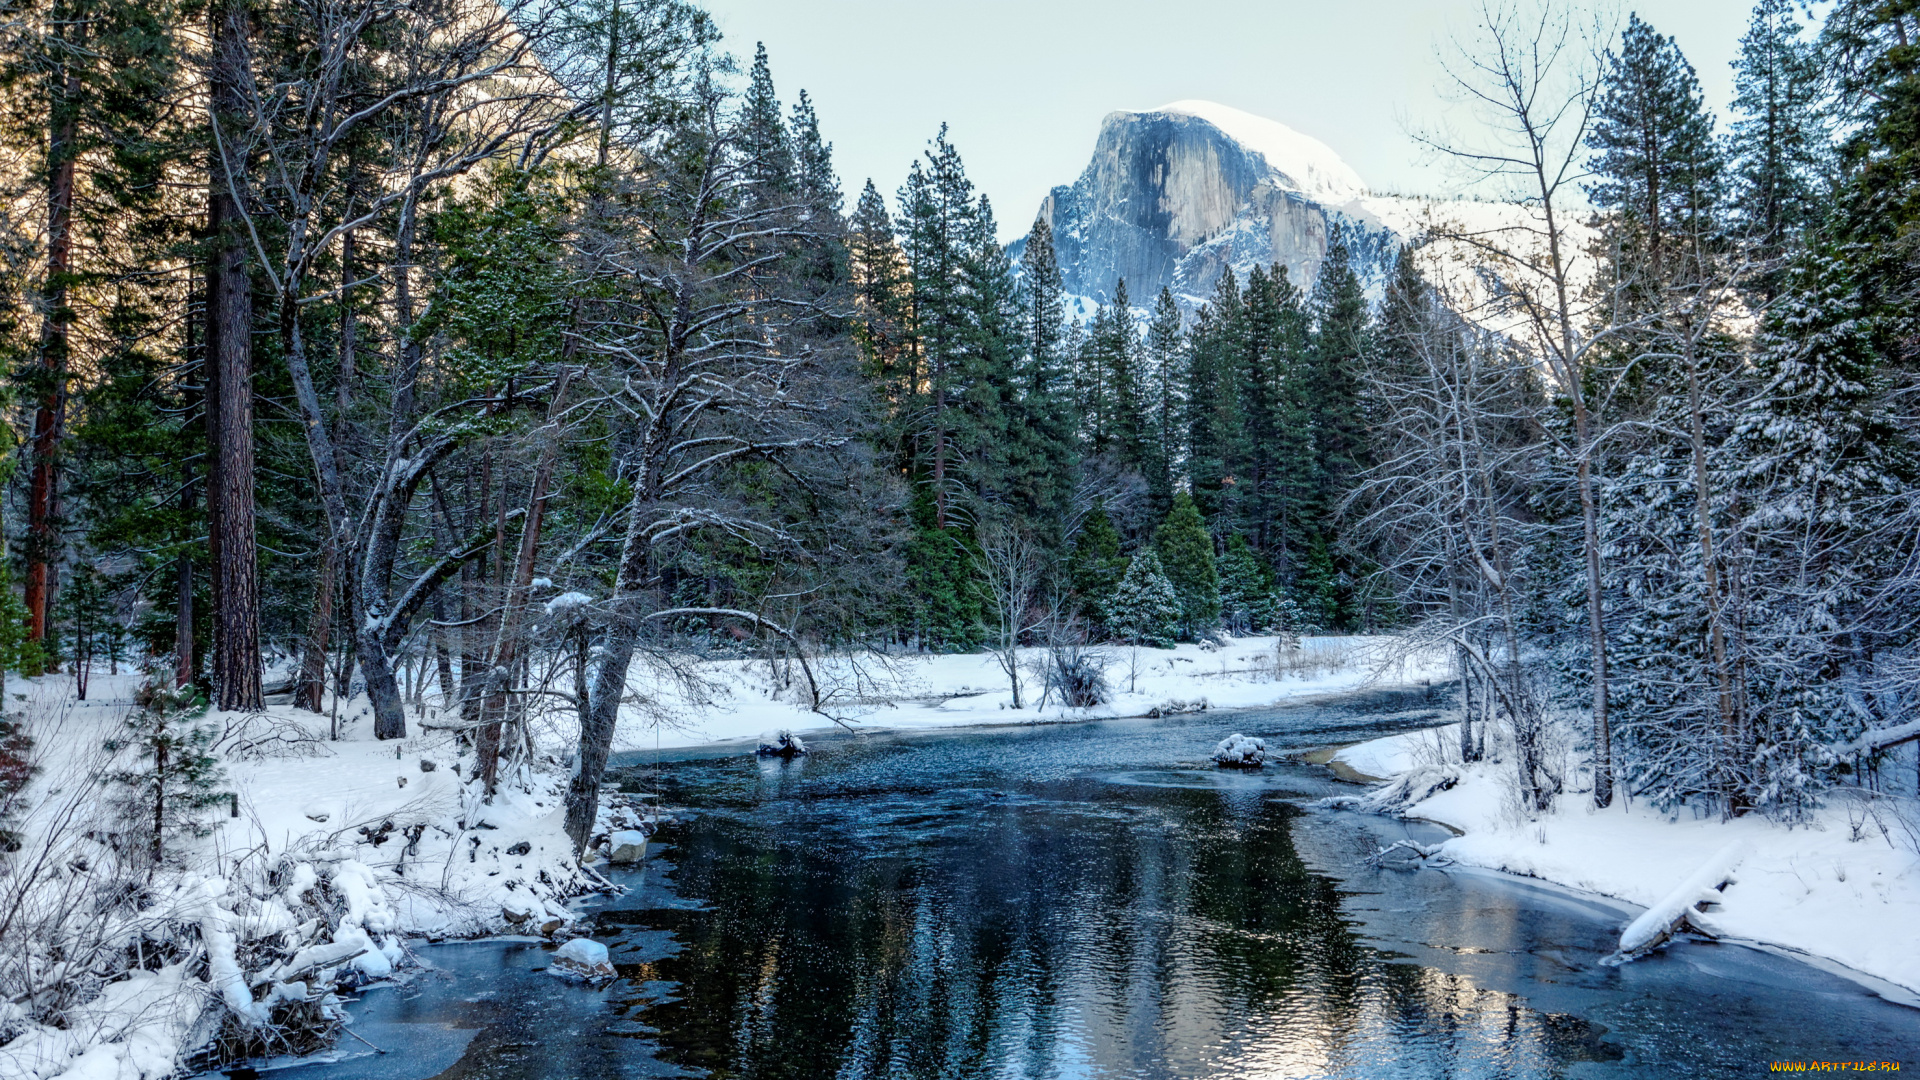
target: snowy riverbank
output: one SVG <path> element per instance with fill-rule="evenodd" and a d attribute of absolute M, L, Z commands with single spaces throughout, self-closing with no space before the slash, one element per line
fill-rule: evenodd
<path fill-rule="evenodd" d="M 1100 650 L 1109 691 L 1106 703 L 1082 710 L 1040 700 L 1040 687 L 1029 671 L 1038 665 L 1043 650 L 1021 649 L 1022 708 L 1014 709 L 1009 680 L 997 657 L 989 653 L 887 657 L 864 655 L 819 658 L 811 665 L 824 703 L 819 711 L 810 708 L 803 674 L 796 665 L 783 671 L 761 660 L 715 660 L 696 665 L 697 687 L 678 679 L 648 675 L 638 665 L 631 683 L 642 690 L 622 711 L 615 749 L 646 750 L 751 740 L 766 730 L 785 728 L 802 733 L 835 729 L 837 720 L 856 730 L 911 730 L 958 726 L 1089 720 L 1195 710 L 1254 708 L 1376 685 L 1416 685 L 1447 678 L 1444 659 L 1399 656 L 1392 639 L 1381 637 L 1309 637 L 1284 650 L 1276 638 L 1255 636 L 1206 645 L 1184 644 L 1169 649 L 1109 647 Z M 547 715 L 562 730 L 568 719 L 558 709 Z"/>
<path fill-rule="evenodd" d="M 1812 963 L 1846 972 L 1891 999 L 1920 1006 L 1920 811 L 1908 797 L 1872 797 L 1846 788 L 1835 792 L 1809 821 L 1789 826 L 1757 815 L 1734 820 L 1676 818 L 1624 800 L 1598 811 L 1584 794 L 1562 794 L 1550 812 L 1529 815 L 1512 798 L 1497 763 L 1447 764 L 1456 729 L 1450 727 L 1398 735 L 1344 748 L 1333 759 L 1365 778 L 1405 778 L 1420 770 L 1447 770 L 1457 782 L 1403 807 L 1404 815 L 1437 822 L 1463 834 L 1443 843 L 1440 853 L 1458 864 L 1523 875 L 1645 906 L 1655 905 L 1733 842 L 1745 842 L 1746 854 L 1710 916 L 1725 940 L 1791 952 Z"/>
<path fill-rule="evenodd" d="M 268 1056 L 314 1049 L 341 1016 L 335 990 L 384 980 L 409 964 L 409 938 L 563 931 L 574 917 L 563 901 L 589 889 L 562 828 L 563 771 L 549 761 L 524 768 L 489 801 L 482 799 L 471 756 L 450 732 L 414 724 L 408 739 L 376 743 L 357 707 L 344 709 L 340 740 L 329 739 L 329 717 L 278 705 L 256 714 L 211 712 L 200 723 L 215 732 L 221 800 L 201 818 L 205 836 L 182 828 L 169 838 L 166 860 L 149 871 L 144 837 L 120 804 L 128 789 L 102 780 L 139 762 L 104 748 L 125 729 L 138 679 L 96 676 L 88 702 L 74 700 L 70 678 L 9 679 L 8 694 L 35 741 L 37 771 L 13 828 L 19 845 L 0 884 L 0 912 L 10 924 L 0 954 L 12 993 L 0 999 L 0 1076 L 25 1080 L 150 1080 L 173 1075 L 210 1039 Z"/>

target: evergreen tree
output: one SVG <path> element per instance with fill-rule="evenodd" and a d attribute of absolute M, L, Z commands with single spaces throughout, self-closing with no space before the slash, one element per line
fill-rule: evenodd
<path fill-rule="evenodd" d="M 1273 571 L 1252 549 L 1243 535 L 1234 534 L 1216 561 L 1222 619 L 1230 633 L 1239 634 L 1258 632 L 1275 626 L 1279 615 Z"/>
<path fill-rule="evenodd" d="M 1622 219 L 1615 229 L 1616 250 L 1631 266 L 1621 273 L 1637 284 L 1630 292 L 1659 288 L 1673 261 L 1685 253 L 1671 250 L 1677 237 L 1704 237 L 1712 234 L 1705 221 L 1717 210 L 1721 184 L 1721 163 L 1708 111 L 1696 75 L 1671 38 L 1662 36 L 1633 14 L 1617 52 L 1608 51 L 1588 143 L 1594 154 L 1589 166 L 1597 177 L 1589 190 L 1595 205 L 1614 212 Z M 1634 310 L 1645 311 L 1658 300 L 1649 297 L 1634 304 Z"/>
<path fill-rule="evenodd" d="M 1192 498 L 1206 516 L 1217 517 L 1236 505 L 1237 478 L 1233 471 L 1246 454 L 1240 375 L 1245 333 L 1244 307 L 1235 277 L 1229 268 L 1222 276 L 1210 301 L 1198 312 L 1189 335 L 1189 373 L 1185 423 L 1187 434 L 1187 472 Z"/>
<path fill-rule="evenodd" d="M 220 732 L 205 720 L 206 703 L 192 688 L 174 689 L 150 683 L 136 695 L 136 709 L 128 716 L 123 731 L 106 743 L 109 753 L 131 753 L 136 764 L 112 772 L 106 779 L 124 789 L 135 822 L 147 835 L 150 864 L 156 868 L 163 859 L 167 841 L 180 836 L 204 837 L 210 830 L 203 820 L 208 810 L 229 800 L 229 794 L 216 790 L 224 775 L 212 748 Z"/>
<path fill-rule="evenodd" d="M 776 95 L 764 42 L 757 43 L 755 56 L 740 113 L 738 138 L 744 159 L 749 162 L 753 180 L 771 195 L 792 193 L 797 187 L 794 147 Z"/>
<path fill-rule="evenodd" d="M 1872 722 L 1887 727 L 1904 717 L 1880 712 L 1848 691 L 1880 650 L 1913 644 L 1904 619 L 1881 623 L 1871 611 L 1892 598 L 1883 590 L 1902 579 L 1898 568 L 1915 555 L 1915 537 L 1895 508 L 1910 498 L 1920 457 L 1888 412 L 1878 372 L 1901 330 L 1874 307 L 1848 259 L 1825 254 L 1810 260 L 1790 281 L 1786 301 L 1771 319 L 1759 354 L 1767 384 L 1737 419 L 1727 448 L 1750 550 L 1749 589 L 1756 595 L 1743 615 L 1750 646 L 1752 721 L 1742 740 L 1726 751 L 1751 804 L 1804 810 L 1835 777 L 1831 747 L 1846 744 Z M 1687 777 L 1664 767 L 1645 781 L 1670 799 L 1691 794 Z"/>
<path fill-rule="evenodd" d="M 1170 290 L 1164 287 L 1157 298 L 1143 343 L 1144 377 L 1148 390 L 1148 417 L 1147 450 L 1142 469 L 1146 477 L 1152 512 L 1159 516 L 1170 510 L 1180 468 L 1184 465 L 1185 415 L 1187 392 L 1187 354 L 1181 330 L 1181 316 Z"/>
<path fill-rule="evenodd" d="M 1082 614 L 1096 624 L 1103 620 L 1106 603 L 1130 563 L 1122 551 L 1121 539 L 1105 507 L 1094 509 L 1076 537 L 1068 568 L 1068 576 Z"/>
<path fill-rule="evenodd" d="M 797 192 L 806 204 L 823 217 L 830 218 L 839 214 L 843 202 L 839 181 L 832 164 L 832 144 L 823 140 L 814 108 L 806 90 L 801 90 L 791 112 L 789 127 L 794 164 L 794 179 Z"/>
<path fill-rule="evenodd" d="M 1140 367 L 1140 348 L 1126 282 L 1117 280 L 1103 335 L 1095 333 L 1093 341 L 1095 359 L 1105 368 L 1101 383 L 1106 389 L 1102 430 L 1096 433 L 1095 445 L 1114 456 L 1123 467 L 1139 472 L 1147 465 L 1150 456 L 1149 421 L 1146 404 L 1147 394 Z"/>
<path fill-rule="evenodd" d="M 1127 566 L 1125 573 L 1104 605 L 1105 621 L 1110 635 L 1124 642 L 1162 647 L 1170 646 L 1180 631 L 1185 610 L 1173 583 L 1164 571 L 1160 557 L 1152 547 L 1143 547 Z"/>
<path fill-rule="evenodd" d="M 1240 479 L 1238 527 L 1252 536 L 1254 547 L 1273 563 L 1289 573 L 1318 525 L 1320 463 L 1316 456 L 1316 433 L 1322 420 L 1312 410 L 1325 399 L 1316 384 L 1307 311 L 1284 266 L 1276 266 L 1266 273 L 1257 268 L 1250 274 L 1245 303 L 1247 329 L 1242 377 L 1246 458 L 1234 471 Z"/>
<path fill-rule="evenodd" d="M 1794 0 L 1761 0 L 1754 10 L 1735 64 L 1735 93 L 1729 150 L 1736 187 L 1734 199 L 1742 228 L 1764 256 L 1777 261 L 1784 252 L 1784 245 L 1816 218 L 1818 197 L 1830 152 L 1822 102 L 1823 82 L 1817 50 L 1794 17 Z M 1778 274 L 1768 271 L 1762 281 L 1772 281 Z"/>
<path fill-rule="evenodd" d="M 1195 640 L 1210 631 L 1220 614 L 1220 594 L 1212 540 L 1193 500 L 1183 492 L 1175 496 L 1173 508 L 1155 532 L 1153 545 L 1179 598 L 1182 636 Z"/>
<path fill-rule="evenodd" d="M 1369 463 L 1361 382 L 1369 320 L 1368 306 L 1344 237 L 1337 232 L 1329 240 L 1328 252 L 1315 285 L 1310 306 L 1313 326 L 1307 406 L 1314 435 L 1319 524 L 1324 530 L 1326 517 Z"/>
<path fill-rule="evenodd" d="M 1021 258 L 1025 292 L 1022 315 L 1023 345 L 1010 387 L 1016 406 L 1006 428 L 1009 490 L 1019 511 L 1048 550 L 1058 549 L 1062 514 L 1071 494 L 1076 456 L 1076 408 L 1070 390 L 1062 279 L 1055 257 L 1050 228 L 1044 220 L 1035 221 Z"/>

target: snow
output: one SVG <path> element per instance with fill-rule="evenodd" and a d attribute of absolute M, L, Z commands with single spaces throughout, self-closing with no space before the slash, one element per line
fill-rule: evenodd
<path fill-rule="evenodd" d="M 547 602 L 545 609 L 548 614 L 552 614 L 590 605 L 593 599 L 586 594 L 575 591 L 569 591 L 554 597 Z"/>
<path fill-rule="evenodd" d="M 1618 953 L 1624 957 L 1648 950 L 1664 939 L 1678 920 L 1685 919 L 1702 930 L 1713 929 L 1717 937 L 1719 928 L 1696 909 L 1696 905 L 1709 902 L 1717 903 L 1723 886 L 1734 883 L 1732 875 L 1750 850 L 1746 839 L 1737 839 L 1730 842 L 1676 888 L 1637 917 L 1622 933 Z"/>
<path fill-rule="evenodd" d="M 1838 966 L 1884 996 L 1920 1005 L 1920 808 L 1911 800 L 1839 788 L 1808 821 L 1791 825 L 1753 814 L 1728 821 L 1684 815 L 1674 818 L 1622 797 L 1606 810 L 1594 810 L 1586 793 L 1567 792 L 1545 813 L 1528 813 L 1509 794 L 1505 765 L 1493 761 L 1462 765 L 1444 756 L 1457 737 L 1451 727 L 1387 737 L 1341 750 L 1334 758 L 1365 775 L 1391 777 L 1404 791 L 1419 774 L 1445 772 L 1458 782 L 1429 792 L 1423 782 L 1375 807 L 1446 825 L 1462 834 L 1443 843 L 1439 852 L 1454 863 L 1519 874 L 1647 907 L 1651 923 L 1671 924 L 1669 907 L 1699 900 L 1704 878 L 1725 879 L 1730 859 L 1739 858 L 1738 880 L 1713 897 L 1718 907 L 1704 918 L 1726 940 L 1782 950 Z M 1629 932 L 1623 948 L 1640 937 Z"/>
<path fill-rule="evenodd" d="M 1207 122 L 1238 143 L 1265 158 L 1269 166 L 1286 176 L 1301 193 L 1325 200 L 1341 200 L 1356 197 L 1366 189 L 1359 175 L 1330 147 L 1279 122 L 1206 100 L 1181 100 L 1155 109 L 1135 111 L 1145 114 L 1155 113 L 1190 116 Z"/>
<path fill-rule="evenodd" d="M 173 1074 L 224 1013 L 246 1024 L 262 1024 L 279 1001 L 320 999 L 324 1008 L 337 1008 L 330 992 L 341 975 L 363 982 L 392 976 L 408 959 L 401 940 L 412 934 L 464 936 L 494 932 L 534 915 L 537 929 L 560 929 L 573 919 L 563 902 L 588 888 L 562 827 L 565 774 L 555 765 L 519 771 L 484 803 L 472 760 L 431 708 L 409 711 L 410 739 L 380 742 L 371 738 L 371 710 L 364 697 L 334 702 L 343 739 L 328 740 L 330 717 L 276 705 L 260 713 L 210 713 L 203 722 L 225 733 L 217 745 L 226 779 L 218 787 L 238 795 L 239 817 L 221 810 L 206 819 L 210 835 L 171 841 L 181 868 L 159 875 L 126 932 L 177 936 L 202 962 L 114 975 L 91 1000 L 66 1008 L 61 1028 L 35 1022 L 12 1003 L 0 1002 L 6 1042 L 0 1049 L 0 1078 L 153 1080 Z M 77 865 L 111 886 L 112 856 L 81 830 L 58 831 L 63 801 L 112 795 L 93 779 L 110 770 L 101 745 L 124 723 L 139 678 L 96 675 L 88 702 L 73 701 L 71 678 L 9 679 L 8 690 L 20 695 L 42 768 L 28 791 L 47 810 L 29 813 L 19 824 L 29 844 L 50 843 L 60 865 Z M 48 879 L 54 896 L 65 883 Z"/>
<path fill-rule="evenodd" d="M 1259 768 L 1264 765 L 1267 749 L 1264 741 L 1238 733 L 1234 733 L 1217 744 L 1211 756 L 1214 761 L 1220 765 L 1247 768 Z"/>
<path fill-rule="evenodd" d="M 1021 649 L 1022 708 L 1014 709 L 1008 679 L 992 653 L 886 656 L 868 654 L 818 658 L 811 665 L 822 690 L 821 712 L 809 707 L 804 676 L 795 668 L 782 675 L 762 660 L 713 660 L 697 666 L 704 684 L 696 692 L 637 663 L 629 674 L 629 702 L 622 710 L 615 737 L 615 750 L 638 751 L 743 741 L 750 752 L 763 732 L 786 729 L 803 738 L 836 730 L 921 730 L 950 727 L 1088 720 L 1211 709 L 1256 708 L 1373 685 L 1416 685 L 1446 676 L 1445 657 L 1401 657 L 1387 638 L 1357 636 L 1300 638 L 1298 649 L 1281 650 L 1281 639 L 1254 635 L 1215 645 L 1183 644 L 1171 649 L 1116 647 L 1102 649 L 1110 695 L 1106 704 L 1087 709 L 1067 709 L 1056 700 L 1040 706 L 1041 687 L 1032 672 L 1044 655 L 1041 649 Z M 562 733 L 572 729 L 571 706 L 559 705 L 544 715 Z"/>

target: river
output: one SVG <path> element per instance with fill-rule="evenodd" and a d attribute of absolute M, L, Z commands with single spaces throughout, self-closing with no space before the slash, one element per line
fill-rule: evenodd
<path fill-rule="evenodd" d="M 275 1073 L 282 1080 L 543 1080 L 667 1076 L 731 1078 L 1705 1077 L 1766 1075 L 1770 1060 L 1920 1061 L 1920 1014 L 1795 960 L 1737 946 L 1690 942 L 1621 968 L 1600 966 L 1631 908 L 1500 875 L 1448 870 L 1367 869 L 1365 855 L 1393 838 L 1438 839 L 1438 828 L 1303 807 L 1337 786 L 1320 767 L 1287 764 L 1254 774 L 1221 772 L 1204 761 L 1214 741 L 1237 730 L 1289 749 L 1352 741 L 1437 722 L 1423 695 L 1373 693 L 1258 712 L 818 739 L 812 756 L 786 764 L 713 748 L 618 759 L 616 777 L 681 809 L 641 868 L 619 876 L 626 893 L 586 904 L 587 926 L 610 948 L 623 979 L 598 991 L 545 976 L 549 946 L 529 941 L 451 943 L 419 949 L 430 969 L 400 986 L 367 990 L 352 1029 L 383 1056 L 349 1038 L 334 1057 Z"/>

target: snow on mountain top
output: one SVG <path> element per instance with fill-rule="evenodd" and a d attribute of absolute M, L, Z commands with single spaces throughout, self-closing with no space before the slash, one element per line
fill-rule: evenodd
<path fill-rule="evenodd" d="M 1264 157 L 1270 166 L 1290 178 L 1302 193 L 1336 199 L 1352 198 L 1361 194 L 1366 187 L 1358 174 L 1329 146 L 1278 122 L 1213 102 L 1201 100 L 1182 100 L 1158 108 L 1139 112 L 1190 116 L 1205 121 L 1244 147 Z"/>

